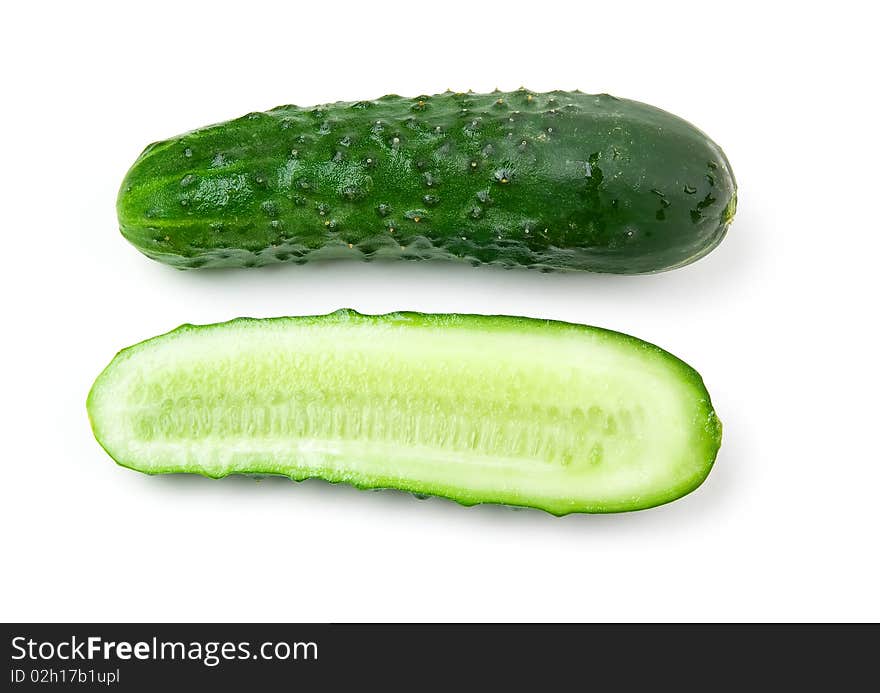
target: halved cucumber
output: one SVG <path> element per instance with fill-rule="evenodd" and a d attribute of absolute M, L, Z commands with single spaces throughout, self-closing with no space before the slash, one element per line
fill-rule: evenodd
<path fill-rule="evenodd" d="M 534 507 L 553 513 L 634 511 L 671 501 L 695 489 L 708 475 L 720 444 L 721 427 L 699 373 L 661 348 L 621 333 L 570 323 L 503 316 L 402 313 L 374 316 L 343 310 L 324 316 L 238 320 L 207 326 L 186 325 L 121 351 L 93 384 L 87 405 L 95 437 L 117 463 L 148 474 L 185 472 L 220 477 L 235 473 L 284 475 L 297 480 L 314 477 L 364 488 L 392 488 L 451 498 L 463 504 L 494 503 Z"/>

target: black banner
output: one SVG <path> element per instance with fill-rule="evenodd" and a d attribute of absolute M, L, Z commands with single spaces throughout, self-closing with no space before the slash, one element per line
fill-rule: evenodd
<path fill-rule="evenodd" d="M 96 690 L 131 691 L 216 686 L 226 689 L 263 690 L 310 686 L 322 690 L 344 685 L 376 686 L 384 690 L 414 689 L 442 685 L 471 690 L 478 685 L 495 687 L 589 688 L 599 684 L 614 686 L 614 690 L 667 687 L 694 689 L 741 684 L 760 689 L 772 683 L 789 687 L 799 681 L 836 690 L 873 684 L 872 663 L 880 645 L 880 628 L 874 625 L 477 625 L 228 624 L 15 624 L 2 626 L 7 667 L 4 690 Z"/>

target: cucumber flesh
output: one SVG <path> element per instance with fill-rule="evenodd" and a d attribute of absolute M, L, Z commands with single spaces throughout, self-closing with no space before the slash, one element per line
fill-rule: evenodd
<path fill-rule="evenodd" d="M 121 351 L 93 384 L 87 405 L 95 437 L 117 463 L 145 473 L 196 473 L 215 478 L 238 473 L 284 475 L 296 480 L 315 477 L 365 488 L 391 488 L 451 498 L 463 504 L 492 503 L 534 507 L 556 514 L 637 510 L 671 501 L 696 488 L 708 475 L 720 444 L 721 427 L 700 376 L 688 365 L 658 347 L 623 334 L 582 325 L 514 317 L 401 313 L 369 317 L 346 309 L 326 316 L 238 320 L 207 326 L 187 325 Z"/>

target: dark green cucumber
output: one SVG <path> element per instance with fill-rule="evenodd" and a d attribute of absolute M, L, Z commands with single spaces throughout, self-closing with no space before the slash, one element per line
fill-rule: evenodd
<path fill-rule="evenodd" d="M 638 510 L 671 501 L 695 489 L 709 473 L 721 442 L 721 426 L 699 374 L 660 348 L 627 335 L 582 325 L 514 317 L 404 313 L 376 316 L 340 311 L 326 316 L 233 321 L 210 326 L 185 326 L 121 351 L 95 382 L 87 404 L 95 438 L 119 464 L 150 474 L 184 472 L 220 477 L 237 473 L 284 475 L 296 480 L 312 477 L 369 488 L 388 487 L 451 498 L 465 505 L 493 503 L 535 507 L 556 514 Z"/>
<path fill-rule="evenodd" d="M 567 92 L 534 93 L 523 90 L 490 94 L 454 93 L 408 98 L 392 95 L 375 100 L 305 108 L 285 106 L 204 128 L 149 146 L 130 169 L 119 191 L 118 214 L 122 234 L 148 257 L 182 268 L 261 265 L 282 261 L 304 262 L 320 258 L 456 259 L 479 264 L 626 273 L 656 272 L 684 265 L 708 253 L 721 241 L 735 213 L 737 185 L 722 150 L 698 129 L 678 117 L 648 105 L 609 96 Z"/>

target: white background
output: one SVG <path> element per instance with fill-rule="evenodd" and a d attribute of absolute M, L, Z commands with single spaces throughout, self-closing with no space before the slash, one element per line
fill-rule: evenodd
<path fill-rule="evenodd" d="M 878 541 L 877 269 L 880 257 L 876 24 L 861 9 L 870 3 L 760 3 L 363 2 L 202 3 L 152 1 L 148 3 L 13 3 L 2 9 L 2 122 L 0 151 L 3 331 L 0 343 L 2 438 L 0 616 L 3 620 L 880 620 Z M 204 323 L 248 316 L 322 313 L 342 307 L 377 313 L 400 309 L 521 314 L 602 325 L 644 337 L 682 357 L 702 372 L 724 425 L 724 442 L 713 473 L 696 493 L 665 507 L 626 515 L 552 517 L 543 513 L 425 501 L 395 493 L 367 493 L 319 482 L 143 476 L 114 465 L 92 438 L 83 403 L 92 381 L 119 348 L 187 322 Z M 723 145 L 740 184 L 739 214 L 725 242 L 709 256 L 686 269 L 653 276 L 558 275 L 427 264 L 285 266 L 252 271 L 180 272 L 150 261 L 125 242 L 117 231 L 114 206 L 118 183 L 145 144 L 195 127 L 284 103 L 313 103 L 455 90 L 520 87 L 541 90 L 578 88 L 646 101 L 686 117 Z"/>

